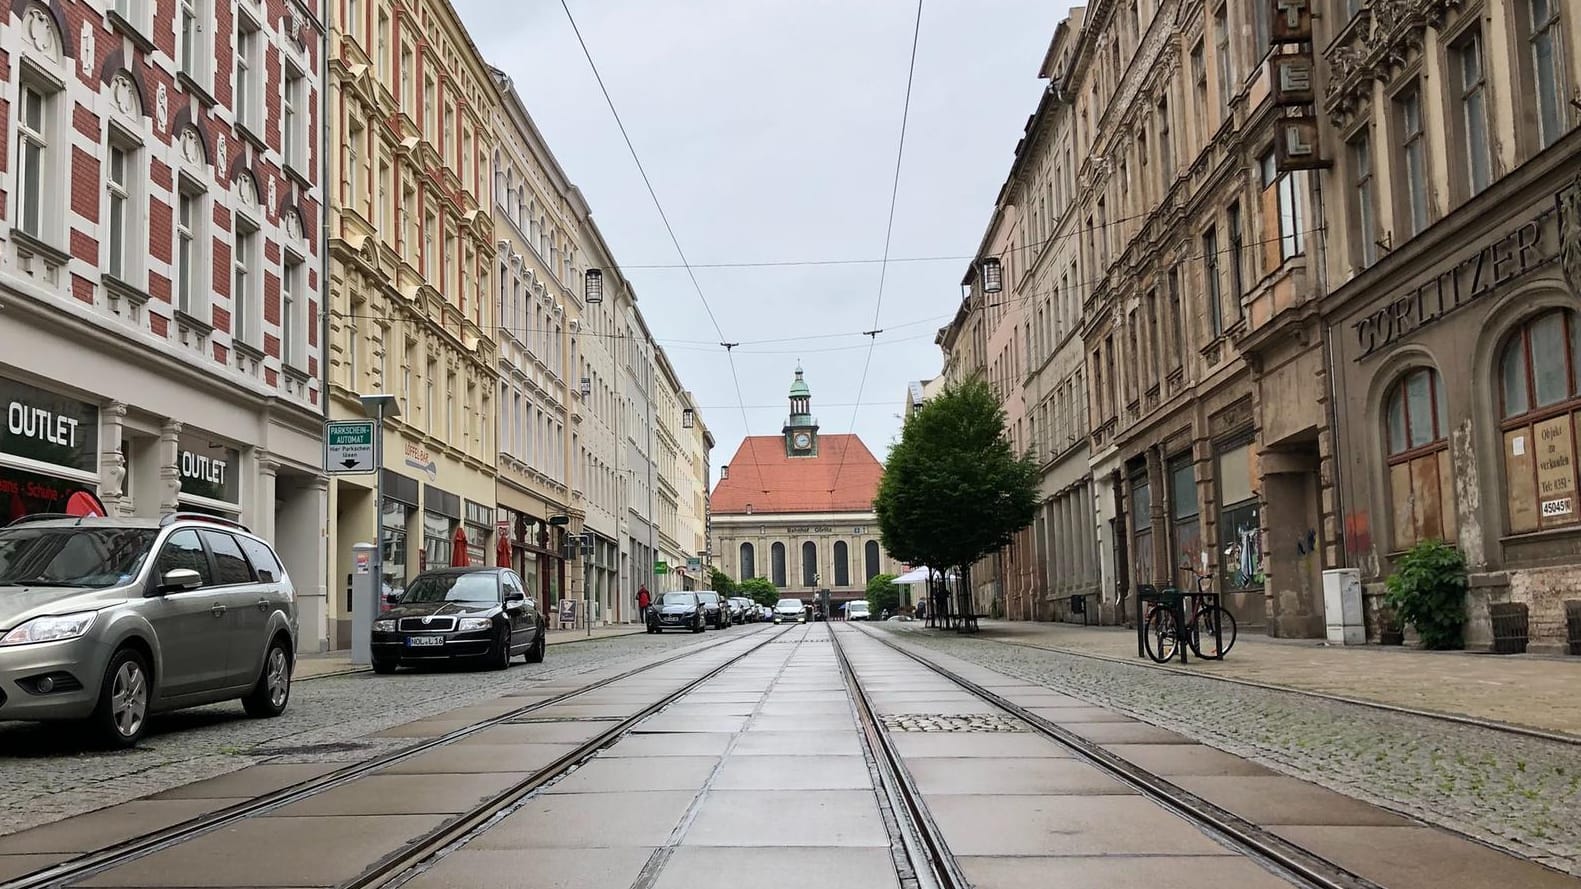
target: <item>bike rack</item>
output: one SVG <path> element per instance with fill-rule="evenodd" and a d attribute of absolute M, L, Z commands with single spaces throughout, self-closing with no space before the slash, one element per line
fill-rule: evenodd
<path fill-rule="evenodd" d="M 1206 606 L 1221 606 L 1219 593 L 1202 590 L 1190 592 L 1168 586 L 1161 591 L 1151 584 L 1138 583 L 1136 587 L 1137 593 L 1136 623 L 1137 633 L 1138 657 L 1147 657 L 1145 647 L 1146 625 L 1145 620 L 1148 603 L 1170 608 L 1175 614 L 1177 630 L 1184 633 L 1186 626 L 1184 600 L 1188 597 L 1195 598 L 1194 609 Z M 1215 622 L 1213 632 L 1215 651 L 1223 652 L 1222 624 Z M 1182 665 L 1188 663 L 1187 651 L 1189 647 L 1183 634 L 1177 646 Z"/>

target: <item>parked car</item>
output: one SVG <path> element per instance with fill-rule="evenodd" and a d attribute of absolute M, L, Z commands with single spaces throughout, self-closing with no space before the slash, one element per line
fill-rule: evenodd
<path fill-rule="evenodd" d="M 773 610 L 772 622 L 776 624 L 785 623 L 807 623 L 805 606 L 800 599 L 785 598 L 779 600 Z"/>
<path fill-rule="evenodd" d="M 695 633 L 702 633 L 706 627 L 704 609 L 697 593 L 689 591 L 673 591 L 660 594 L 650 607 L 647 614 L 647 633 L 659 633 L 667 629 L 685 629 Z"/>
<path fill-rule="evenodd" d="M 387 610 L 372 623 L 372 666 L 376 673 L 390 674 L 402 666 L 464 659 L 483 662 L 496 669 L 507 669 L 515 656 L 522 655 L 529 664 L 543 661 L 545 655 L 547 622 L 513 570 L 495 567 L 437 569 L 423 573 L 407 585 Z"/>
<path fill-rule="evenodd" d="M 177 513 L 156 519 L 27 515 L 0 530 L 0 720 L 86 720 L 91 731 L 109 747 L 128 748 L 140 741 L 151 714 L 239 698 L 249 716 L 274 718 L 287 709 L 296 645 L 295 588 L 272 547 L 240 524 L 209 516 Z"/>
<path fill-rule="evenodd" d="M 744 623 L 756 623 L 759 617 L 756 604 L 746 597 L 735 597 L 732 601 L 737 605 L 738 621 Z"/>
<path fill-rule="evenodd" d="M 864 600 L 857 600 L 846 603 L 845 607 L 846 617 L 847 621 L 869 621 L 872 619 L 868 602 Z"/>
<path fill-rule="evenodd" d="M 745 623 L 746 619 L 741 599 L 737 597 L 723 597 L 723 604 L 729 609 L 732 624 L 741 623 Z"/>
<path fill-rule="evenodd" d="M 769 606 L 762 606 L 761 604 L 758 608 L 760 621 L 772 621 L 774 618 L 774 609 Z"/>
<path fill-rule="evenodd" d="M 716 629 L 724 629 L 731 625 L 731 617 L 729 607 L 717 592 L 709 591 L 701 591 L 696 593 L 703 606 L 705 615 L 705 622 L 707 626 Z"/>

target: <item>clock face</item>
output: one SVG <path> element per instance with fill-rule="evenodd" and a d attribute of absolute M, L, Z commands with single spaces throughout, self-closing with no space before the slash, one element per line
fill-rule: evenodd
<path fill-rule="evenodd" d="M 806 433 L 797 433 L 794 438 L 794 444 L 797 449 L 806 449 L 810 447 L 810 436 Z"/>

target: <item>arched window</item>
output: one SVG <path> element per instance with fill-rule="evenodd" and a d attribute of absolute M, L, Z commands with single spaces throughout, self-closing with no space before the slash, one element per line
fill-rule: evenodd
<path fill-rule="evenodd" d="M 1531 319 L 1510 335 L 1499 355 L 1499 384 L 1510 531 L 1516 533 L 1576 524 L 1581 518 L 1581 509 L 1576 502 L 1575 425 L 1581 412 L 1581 324 L 1572 310 L 1555 310 Z"/>
<path fill-rule="evenodd" d="M 802 545 L 802 586 L 810 588 L 816 587 L 819 581 L 818 575 L 817 548 L 815 543 L 808 541 Z"/>
<path fill-rule="evenodd" d="M 875 540 L 868 540 L 865 545 L 865 579 L 870 581 L 880 573 L 881 564 L 879 543 Z"/>
<path fill-rule="evenodd" d="M 784 542 L 775 542 L 771 548 L 771 579 L 776 588 L 783 589 L 787 586 L 787 571 L 786 548 Z"/>
<path fill-rule="evenodd" d="M 1418 367 L 1403 374 L 1390 388 L 1385 405 L 1390 492 L 1393 511 L 1393 548 L 1399 552 L 1423 540 L 1436 539 L 1452 541 L 1455 537 L 1453 479 L 1447 442 L 1448 418 L 1442 381 L 1435 369 Z"/>
<path fill-rule="evenodd" d="M 834 545 L 834 585 L 838 587 L 846 587 L 850 585 L 850 577 L 848 553 L 848 545 L 843 541 L 837 541 Z"/>
<path fill-rule="evenodd" d="M 755 559 L 754 546 L 750 543 L 742 543 L 740 547 L 739 568 L 739 581 L 752 580 L 755 576 Z"/>

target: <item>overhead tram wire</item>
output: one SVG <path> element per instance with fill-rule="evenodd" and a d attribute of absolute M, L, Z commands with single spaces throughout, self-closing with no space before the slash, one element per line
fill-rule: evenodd
<path fill-rule="evenodd" d="M 879 325 L 884 294 L 903 159 L 920 34 L 923 0 L 917 0 L 895 163 L 878 287 L 871 329 L 863 332 L 870 340 L 855 400 L 860 405 L 878 335 L 884 331 Z M 855 425 L 862 409 L 858 406 L 853 409 L 849 433 L 841 449 L 840 459 L 829 492 L 832 505 L 855 432 Z"/>
<path fill-rule="evenodd" d="M 756 453 L 733 352 L 738 343 L 728 341 L 686 255 L 638 154 L 609 91 L 571 10 L 567 0 L 561 0 L 562 7 L 634 162 L 684 268 L 717 334 L 720 346 L 725 349 L 743 425 L 743 435 L 753 455 L 753 463 L 761 484 L 761 470 L 757 465 Z M 654 455 L 650 453 L 646 456 L 651 465 Z M 655 517 L 651 515 L 647 518 L 652 523 Z"/>

